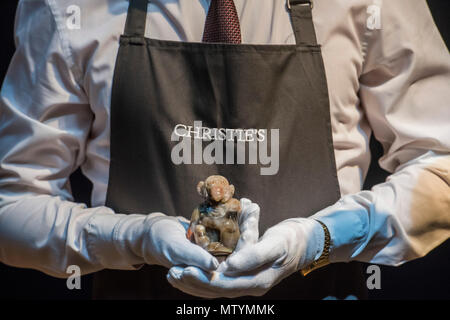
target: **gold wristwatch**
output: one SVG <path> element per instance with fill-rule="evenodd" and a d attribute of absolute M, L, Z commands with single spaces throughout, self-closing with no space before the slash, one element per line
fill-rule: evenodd
<path fill-rule="evenodd" d="M 314 270 L 315 270 L 329 264 L 329 254 L 331 243 L 331 239 L 329 231 L 325 224 L 318 220 L 315 220 L 320 223 L 324 231 L 325 236 L 324 243 L 324 247 L 321 256 L 315 261 L 305 268 L 301 270 L 301 275 L 305 276 Z"/>

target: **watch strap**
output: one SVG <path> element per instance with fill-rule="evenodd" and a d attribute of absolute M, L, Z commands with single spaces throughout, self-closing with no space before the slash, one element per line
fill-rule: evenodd
<path fill-rule="evenodd" d="M 328 229 L 326 225 L 322 222 L 318 220 L 315 221 L 319 222 L 322 227 L 324 231 L 325 236 L 324 241 L 324 245 L 322 253 L 320 257 L 309 265 L 301 270 L 302 275 L 305 276 L 311 272 L 317 269 L 327 265 L 330 263 L 329 260 L 329 255 L 331 244 L 331 237 Z"/>

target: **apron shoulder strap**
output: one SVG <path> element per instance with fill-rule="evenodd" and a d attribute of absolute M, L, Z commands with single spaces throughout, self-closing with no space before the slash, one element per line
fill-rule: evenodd
<path fill-rule="evenodd" d="M 287 0 L 287 7 L 291 14 L 292 24 L 297 44 L 317 45 L 317 41 L 312 16 L 312 10 L 313 4 L 311 0 Z M 148 0 L 129 0 L 130 4 L 129 5 L 124 35 L 133 36 L 144 36 L 145 34 Z"/>
<path fill-rule="evenodd" d="M 296 43 L 299 44 L 313 45 L 317 45 L 317 40 L 312 16 L 313 0 L 286 0 L 288 10 L 290 11 L 293 29 L 295 35 Z"/>
<path fill-rule="evenodd" d="M 148 0 L 129 0 L 129 5 L 124 34 L 128 36 L 145 36 L 146 20 L 147 12 Z"/>

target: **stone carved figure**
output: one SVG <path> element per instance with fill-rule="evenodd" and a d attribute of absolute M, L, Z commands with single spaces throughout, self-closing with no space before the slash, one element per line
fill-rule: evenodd
<path fill-rule="evenodd" d="M 200 181 L 197 186 L 197 192 L 205 199 L 202 203 L 194 209 L 187 234 L 188 239 L 201 246 L 215 256 L 220 257 L 225 257 L 232 253 L 236 246 L 240 236 L 239 223 L 238 223 L 241 212 L 241 208 L 239 200 L 233 198 L 235 190 L 234 186 L 229 184 L 228 180 L 224 177 L 219 175 L 214 175 L 209 177 L 204 181 Z"/>

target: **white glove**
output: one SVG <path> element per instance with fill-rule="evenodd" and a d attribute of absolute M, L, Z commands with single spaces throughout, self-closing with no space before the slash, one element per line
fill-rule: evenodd
<path fill-rule="evenodd" d="M 219 267 L 214 273 L 205 272 L 195 267 L 174 267 L 169 270 L 168 281 L 175 287 L 189 294 L 207 298 L 227 297 L 232 298 L 240 296 L 261 296 L 287 276 L 309 265 L 321 255 L 324 243 L 324 232 L 322 227 L 316 220 L 304 218 L 295 218 L 286 220 L 268 229 L 258 243 L 248 245 L 235 252 L 225 261 Z"/>
<path fill-rule="evenodd" d="M 170 216 L 160 213 L 152 213 L 143 219 L 138 217 L 133 219 L 133 215 L 118 226 L 117 233 L 122 235 L 121 240 L 122 246 L 128 247 L 136 256 L 142 257 L 146 264 L 155 264 L 170 268 L 173 266 L 194 266 L 209 271 L 216 270 L 219 264 L 216 258 L 199 246 L 190 242 L 186 237 L 186 231 L 190 222 L 183 217 L 176 217 Z"/>

